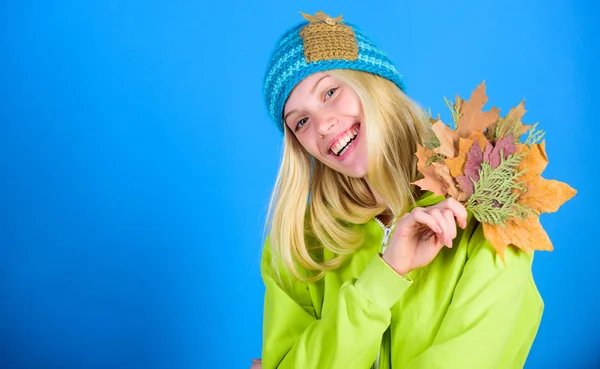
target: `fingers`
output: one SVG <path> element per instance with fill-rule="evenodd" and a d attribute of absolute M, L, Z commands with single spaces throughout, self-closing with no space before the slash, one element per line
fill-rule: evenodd
<path fill-rule="evenodd" d="M 451 214 L 451 223 L 443 212 L 436 208 L 431 208 L 426 210 L 436 221 L 438 225 L 442 228 L 442 232 L 438 234 L 438 238 L 440 239 L 442 243 L 448 247 L 452 247 L 452 240 L 453 228 L 455 232 L 454 213 L 448 209 L 444 210 Z"/>
<path fill-rule="evenodd" d="M 431 230 L 437 234 L 443 233 L 443 229 L 438 220 L 430 214 L 423 208 L 416 208 L 412 211 L 414 220 L 418 223 L 423 224 L 430 228 Z"/>
<path fill-rule="evenodd" d="M 455 199 L 449 198 L 440 203 L 426 208 L 416 207 L 412 212 L 413 224 L 418 223 L 426 226 L 436 234 L 438 242 L 450 248 L 453 246 L 453 241 L 457 234 L 457 230 L 456 226 L 457 222 L 461 228 L 465 229 L 468 214 L 465 207 Z"/>
<path fill-rule="evenodd" d="M 452 198 L 447 198 L 447 199 L 431 207 L 436 208 L 440 210 L 440 211 L 444 211 L 444 209 L 448 209 L 452 211 L 453 215 L 456 219 L 456 223 L 458 223 L 460 227 L 464 229 L 466 226 L 468 214 L 466 209 L 461 203 L 456 200 Z"/>
<path fill-rule="evenodd" d="M 442 211 L 442 214 L 446 220 L 449 228 L 448 230 L 449 234 L 448 235 L 450 239 L 447 241 L 449 242 L 448 247 L 452 247 L 454 238 L 456 238 L 457 232 L 455 217 L 453 211 L 449 209 L 445 209 L 447 210 Z"/>

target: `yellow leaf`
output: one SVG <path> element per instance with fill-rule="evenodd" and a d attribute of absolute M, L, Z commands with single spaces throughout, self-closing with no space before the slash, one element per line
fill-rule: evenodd
<path fill-rule="evenodd" d="M 493 225 L 486 223 L 482 223 L 485 237 L 494 248 L 504 262 L 504 251 L 509 245 L 513 245 L 518 248 L 528 253 L 534 250 L 544 250 L 549 251 L 553 250 L 553 246 L 547 234 L 543 228 L 537 216 L 533 216 L 522 220 L 518 218 L 511 218 L 505 222 L 506 229 L 503 225 Z"/>
<path fill-rule="evenodd" d="M 527 110 L 524 109 L 524 100 L 519 103 L 518 107 L 513 107 L 506 116 L 504 120 L 508 122 L 507 128 L 509 128 L 521 121 L 523 117 Z M 526 125 L 521 122 L 519 124 L 518 133 L 515 138 L 517 139 L 528 131 L 533 125 Z M 488 127 L 490 134 L 486 135 L 491 138 L 491 132 L 495 131 L 497 122 Z M 499 132 L 498 137 L 503 137 L 512 132 L 512 127 L 509 132 L 505 131 Z"/>
<path fill-rule="evenodd" d="M 489 111 L 483 112 L 482 110 L 488 99 L 485 93 L 485 82 L 482 82 L 473 92 L 469 100 L 465 101 L 457 97 L 457 102 L 460 101 L 460 116 L 458 123 L 457 132 L 460 137 L 468 137 L 473 131 L 477 130 L 484 131 L 489 126 L 498 120 L 499 113 L 499 109 L 494 107 Z"/>
<path fill-rule="evenodd" d="M 476 130 L 471 133 L 467 138 L 475 141 L 479 143 L 480 148 L 482 152 L 485 151 L 486 144 L 489 142 L 481 130 Z"/>
<path fill-rule="evenodd" d="M 306 13 L 300 12 L 303 17 L 308 21 L 312 23 L 317 22 L 319 21 L 318 17 L 310 15 Z"/>
<path fill-rule="evenodd" d="M 522 100 L 517 107 L 513 107 L 506 116 L 505 118 L 509 121 L 515 121 L 522 120 L 523 117 L 527 110 L 524 109 L 524 100 Z"/>
<path fill-rule="evenodd" d="M 311 23 L 324 22 L 328 21 L 333 23 L 331 24 L 340 23 L 342 20 L 342 14 L 337 17 L 333 18 L 328 15 L 322 11 L 317 11 L 314 16 L 306 13 L 300 12 L 303 17 L 308 21 Z"/>
<path fill-rule="evenodd" d="M 560 206 L 577 194 L 577 191 L 565 183 L 554 180 L 549 180 L 539 177 L 534 180 L 527 183 L 527 191 L 521 194 L 519 198 L 518 203 L 535 211 L 538 215 L 542 213 L 556 212 Z"/>
<path fill-rule="evenodd" d="M 450 174 L 448 168 L 443 163 L 435 162 L 428 166 L 425 165 L 431 156 L 435 155 L 435 152 L 422 146 L 418 145 L 418 149 L 416 155 L 418 159 L 417 166 L 418 169 L 423 175 L 425 177 L 413 183 L 422 189 L 432 191 L 437 196 L 445 196 L 449 191 L 453 193 L 457 196 L 458 194 L 454 180 Z"/>
<path fill-rule="evenodd" d="M 418 158 L 417 167 L 419 171 L 423 173 L 426 167 L 426 164 L 430 157 L 432 157 L 436 153 L 432 150 L 424 147 L 420 145 L 417 145 L 418 147 L 416 154 L 417 158 Z"/>
<path fill-rule="evenodd" d="M 453 158 L 448 158 L 444 160 L 449 170 L 453 177 L 457 177 L 464 174 L 464 166 L 466 162 L 468 154 L 475 140 L 468 138 L 459 138 L 459 152 L 457 156 Z"/>
<path fill-rule="evenodd" d="M 459 195 L 459 191 L 456 182 L 450 173 L 448 167 L 443 163 L 439 162 L 435 162 L 430 165 L 434 168 L 438 181 L 440 181 L 444 192 L 448 194 L 452 197 L 456 199 Z"/>
<path fill-rule="evenodd" d="M 517 153 L 525 153 L 520 163 L 518 169 L 519 171 L 526 170 L 524 174 L 520 178 L 521 181 L 530 182 L 534 180 L 542 174 L 548 163 L 548 160 L 545 149 L 545 141 L 542 141 L 540 144 L 532 145 L 531 148 L 526 145 L 517 145 Z"/>
<path fill-rule="evenodd" d="M 519 130 L 519 137 L 526 133 L 533 125 L 528 125 L 522 124 Z"/>
<path fill-rule="evenodd" d="M 440 146 L 433 150 L 437 153 L 445 155 L 447 158 L 451 158 L 455 157 L 456 153 L 456 146 L 457 146 L 459 137 L 457 132 L 448 126 L 438 119 L 432 126 L 432 130 L 433 130 L 440 143 Z"/>

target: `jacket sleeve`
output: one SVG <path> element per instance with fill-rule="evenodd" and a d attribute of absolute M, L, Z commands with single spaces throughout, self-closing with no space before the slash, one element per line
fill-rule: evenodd
<path fill-rule="evenodd" d="M 263 328 L 263 359 L 262 364 L 264 369 L 281 368 L 327 368 L 331 369 L 370 368 L 376 359 L 383 334 L 390 324 L 391 308 L 412 283 L 400 276 L 377 255 L 357 279 L 347 281 L 342 285 L 333 308 L 317 320 L 311 300 L 308 284 L 292 277 L 281 267 L 276 268 L 281 276 L 276 276 L 271 265 L 271 252 L 268 240 L 264 249 L 261 265 L 261 270 L 265 286 L 265 298 Z"/>
<path fill-rule="evenodd" d="M 528 254 L 511 246 L 505 250 L 505 266 L 484 236 L 482 227 L 478 222 L 471 239 L 460 242 L 468 242 L 468 258 L 454 293 L 453 298 L 433 343 L 429 348 L 410 362 L 406 369 L 434 369 L 438 368 L 451 369 L 522 368 L 526 356 L 531 344 L 523 334 L 516 338 L 510 335 L 522 324 L 520 310 L 525 309 L 533 313 L 525 317 L 525 323 L 533 330 L 528 334 L 535 336 L 544 305 L 536 292 L 535 301 L 525 300 L 526 294 L 531 298 L 532 281 L 531 270 L 533 253 Z M 514 351 L 515 356 L 510 358 L 510 362 L 501 362 L 503 351 L 508 348 Z M 519 353 L 514 347 L 526 350 L 525 354 Z M 509 342 L 512 338 L 521 342 Z M 532 322 L 530 317 L 535 317 L 536 321 Z"/>

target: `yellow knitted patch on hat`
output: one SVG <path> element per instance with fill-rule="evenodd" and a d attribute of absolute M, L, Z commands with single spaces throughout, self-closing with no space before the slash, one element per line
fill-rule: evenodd
<path fill-rule="evenodd" d="M 305 57 L 308 62 L 339 59 L 350 60 L 358 60 L 358 46 L 354 32 L 350 26 L 342 24 L 342 19 L 341 15 L 335 18 L 332 18 L 321 11 L 312 16 L 301 12 L 302 16 L 310 22 L 300 32 L 300 36 L 303 40 L 304 52 Z"/>

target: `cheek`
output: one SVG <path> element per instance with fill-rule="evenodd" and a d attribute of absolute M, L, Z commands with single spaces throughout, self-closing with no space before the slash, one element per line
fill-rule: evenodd
<path fill-rule="evenodd" d="M 339 100 L 339 106 L 344 109 L 344 113 L 347 115 L 358 116 L 362 115 L 362 105 L 358 96 L 354 91 L 348 90 L 343 92 L 344 93 Z"/>
<path fill-rule="evenodd" d="M 367 162 L 368 147 L 367 142 L 364 136 L 363 136 L 359 143 L 359 147 L 357 149 L 359 156 L 360 157 L 362 161 Z"/>
<path fill-rule="evenodd" d="M 318 157 L 319 155 L 318 147 L 317 146 L 314 139 L 313 140 L 310 136 L 306 134 L 296 138 L 305 151 L 312 156 Z"/>

